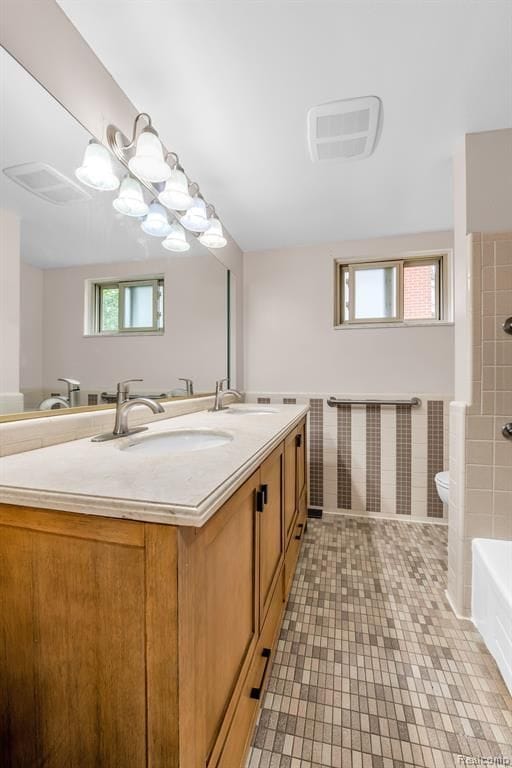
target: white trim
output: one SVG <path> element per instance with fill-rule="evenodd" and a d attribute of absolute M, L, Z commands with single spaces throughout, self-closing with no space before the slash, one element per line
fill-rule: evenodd
<path fill-rule="evenodd" d="M 413 327 L 427 327 L 450 326 L 454 326 L 454 321 L 434 320 L 427 320 L 423 321 L 419 320 L 413 321 L 403 321 L 399 322 L 391 321 L 387 322 L 381 321 L 370 323 L 346 323 L 332 326 L 334 330 L 374 329 L 404 328 Z"/>
<path fill-rule="evenodd" d="M 161 336 L 165 336 L 165 331 L 138 331 L 136 332 L 117 332 L 89 333 L 84 333 L 82 338 L 94 338 L 96 339 L 101 338 L 136 337 Z"/>

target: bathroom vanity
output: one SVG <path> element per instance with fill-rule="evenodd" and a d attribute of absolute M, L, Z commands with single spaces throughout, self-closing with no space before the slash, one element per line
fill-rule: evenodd
<path fill-rule="evenodd" d="M 282 617 L 307 522 L 306 407 L 284 406 L 257 414 L 241 406 L 220 414 L 197 413 L 155 423 L 142 435 L 102 444 L 80 440 L 2 459 L 0 496 L 9 503 L 0 504 L 0 565 L 2 644 L 0 667 L 2 683 L 2 766 L 143 768 L 238 768 L 243 762 L 273 660 Z M 137 442 L 176 432 L 198 432 L 200 428 L 232 436 L 220 447 L 168 455 L 148 454 Z"/>

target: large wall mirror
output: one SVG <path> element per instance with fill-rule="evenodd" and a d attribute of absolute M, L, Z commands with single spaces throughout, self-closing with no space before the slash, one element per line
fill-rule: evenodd
<path fill-rule="evenodd" d="M 75 174 L 90 138 L 85 129 L 6 52 L 1 50 L 2 109 L 0 159 L 0 210 L 1 242 L 0 265 L 0 321 L 2 344 L 0 367 L 0 414 L 66 411 L 68 406 L 95 407 L 111 403 L 117 381 L 140 377 L 144 382 L 132 384 L 132 393 L 169 398 L 211 392 L 216 379 L 228 375 L 228 316 L 229 274 L 223 264 L 189 232 L 190 250 L 182 254 L 164 250 L 161 238 L 146 234 L 141 228 L 141 220 L 118 213 L 112 205 L 119 191 L 98 191 L 80 183 Z M 121 179 L 127 172 L 113 158 L 116 173 Z M 72 380 L 70 399 L 63 379 Z"/>

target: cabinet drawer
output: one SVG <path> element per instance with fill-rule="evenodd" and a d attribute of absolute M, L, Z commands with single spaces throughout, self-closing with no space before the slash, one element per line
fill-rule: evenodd
<path fill-rule="evenodd" d="M 264 694 L 264 688 L 267 683 L 275 651 L 283 609 L 283 600 L 281 583 L 279 579 L 273 594 L 267 615 L 254 655 L 252 662 L 237 705 L 235 714 L 216 768 L 241 768 L 252 735 L 254 723 Z"/>

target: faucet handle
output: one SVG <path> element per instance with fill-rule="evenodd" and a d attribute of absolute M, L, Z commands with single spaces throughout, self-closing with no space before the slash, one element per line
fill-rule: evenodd
<path fill-rule="evenodd" d="M 56 380 L 66 383 L 68 387 L 68 392 L 72 391 L 76 391 L 80 389 L 80 381 L 68 378 L 59 378 Z"/>
<path fill-rule="evenodd" d="M 117 394 L 127 397 L 129 390 L 129 384 L 133 382 L 141 382 L 144 380 L 141 378 L 135 378 L 126 380 L 117 383 Z"/>
<path fill-rule="evenodd" d="M 227 383 L 229 386 L 229 377 L 225 377 L 216 381 L 216 389 L 217 391 L 221 390 L 222 392 L 224 383 Z"/>

